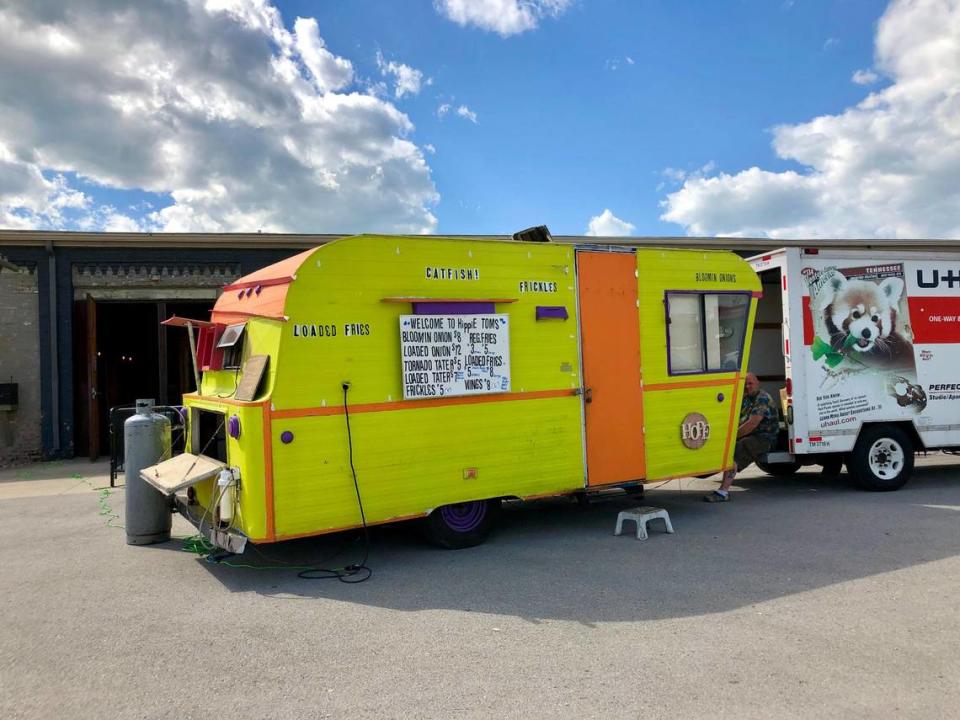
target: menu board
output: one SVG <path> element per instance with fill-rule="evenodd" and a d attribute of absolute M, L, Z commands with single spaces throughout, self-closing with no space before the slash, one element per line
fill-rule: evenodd
<path fill-rule="evenodd" d="M 509 317 L 503 314 L 482 315 L 401 315 L 400 321 L 403 397 L 407 399 L 459 396 L 510 392 L 509 333 Z"/>

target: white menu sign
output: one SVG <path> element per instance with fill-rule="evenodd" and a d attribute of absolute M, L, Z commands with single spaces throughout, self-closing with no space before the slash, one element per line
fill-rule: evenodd
<path fill-rule="evenodd" d="M 459 396 L 510 392 L 509 321 L 507 314 L 485 315 L 401 315 L 400 320 L 403 395 L 405 399 Z"/>

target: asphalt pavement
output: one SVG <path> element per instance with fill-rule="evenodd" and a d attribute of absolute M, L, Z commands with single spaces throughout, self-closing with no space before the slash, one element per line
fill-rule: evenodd
<path fill-rule="evenodd" d="M 614 495 L 583 506 L 562 498 L 508 506 L 498 531 L 484 546 L 455 552 L 433 548 L 408 524 L 371 530 L 370 581 L 352 586 L 332 580 L 301 580 L 292 569 L 260 569 L 269 564 L 311 565 L 339 552 L 327 565 L 359 561 L 362 546 L 352 533 L 250 549 L 231 566 L 210 563 L 182 550 L 180 540 L 149 547 L 126 546 L 123 530 L 108 526 L 107 506 L 123 515 L 123 490 L 105 494 L 104 465 L 61 463 L 0 473 L 0 609 L 0 715 L 5 718 L 620 718 L 923 718 L 956 716 L 960 703 L 960 468 L 955 458 L 937 455 L 920 461 L 912 482 L 897 493 L 867 493 L 809 470 L 785 480 L 749 473 L 739 481 L 732 502 L 713 506 L 699 499 L 713 481 L 677 480 L 648 491 L 645 503 L 668 509 L 677 534 L 652 531 L 648 541 L 612 534 L 618 511 L 638 502 Z M 192 528 L 177 517 L 173 533 L 188 536 Z"/>

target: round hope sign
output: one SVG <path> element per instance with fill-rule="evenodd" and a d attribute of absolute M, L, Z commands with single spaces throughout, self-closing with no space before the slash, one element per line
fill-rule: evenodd
<path fill-rule="evenodd" d="M 707 442 L 710 431 L 709 421 L 700 413 L 693 412 L 686 415 L 681 424 L 681 439 L 684 445 L 690 449 L 697 449 L 703 446 Z"/>

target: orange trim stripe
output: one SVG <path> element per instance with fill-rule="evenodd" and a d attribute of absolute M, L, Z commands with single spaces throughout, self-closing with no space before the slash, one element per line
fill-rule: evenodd
<path fill-rule="evenodd" d="M 733 378 L 690 381 L 684 381 L 668 383 L 661 383 L 646 385 L 643 388 L 644 391 L 659 391 L 679 389 L 720 386 L 727 386 L 736 383 L 740 377 L 735 372 Z"/>
<path fill-rule="evenodd" d="M 239 401 L 232 398 L 227 398 L 214 395 L 205 396 L 194 393 L 184 394 L 182 399 L 192 401 L 209 402 L 215 404 L 224 404 L 239 407 L 248 407 L 252 408 L 261 407 L 269 407 L 270 403 L 270 399 L 259 401 Z"/>
<path fill-rule="evenodd" d="M 284 284 L 289 284 L 296 279 L 292 276 L 280 277 L 256 280 L 239 281 L 223 287 L 223 292 L 228 292 L 234 290 L 244 289 L 257 286 L 266 287 Z"/>
<path fill-rule="evenodd" d="M 453 406 L 542 399 L 565 397 L 577 394 L 578 390 L 548 390 L 543 391 L 512 393 L 501 395 L 458 397 L 385 402 L 350 406 L 350 413 L 360 413 L 394 411 Z M 277 410 L 272 413 L 273 418 L 294 418 L 337 415 L 345 413 L 342 406 L 331 406 L 327 407 L 298 408 L 283 410 Z"/>
<path fill-rule="evenodd" d="M 263 436 L 265 503 L 267 537 L 272 541 L 276 540 L 273 471 L 272 432 L 272 414 L 269 404 L 264 403 L 263 411 Z"/>
<path fill-rule="evenodd" d="M 725 464 L 727 461 L 731 440 L 734 434 L 735 422 L 739 415 L 737 411 L 735 400 L 740 380 L 739 373 L 734 381 L 733 396 L 730 403 L 730 409 L 724 452 L 722 459 Z"/>

